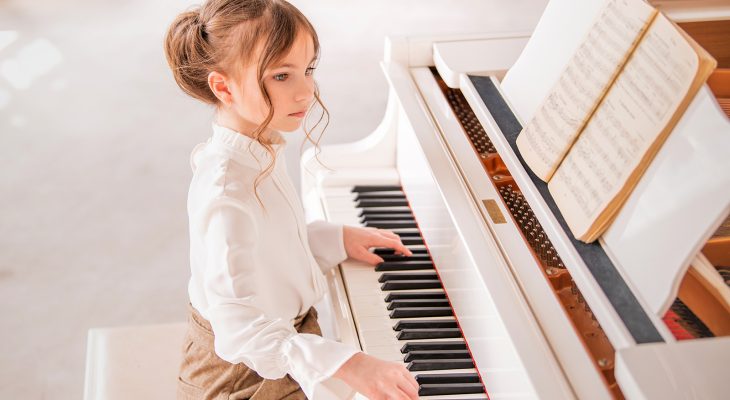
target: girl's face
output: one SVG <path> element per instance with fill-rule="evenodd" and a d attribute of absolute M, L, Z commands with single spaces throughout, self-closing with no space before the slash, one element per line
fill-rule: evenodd
<path fill-rule="evenodd" d="M 313 40 L 310 35 L 300 32 L 297 36 L 289 52 L 279 62 L 272 64 L 268 70 L 264 71 L 263 80 L 270 97 L 274 111 L 273 118 L 269 124 L 267 129 L 283 132 L 292 132 L 300 127 L 305 113 L 312 104 L 314 97 L 314 80 L 313 76 L 315 57 Z M 229 108 L 235 113 L 234 118 L 238 120 L 238 128 L 241 133 L 248 134 L 253 132 L 265 119 L 269 111 L 258 84 L 257 71 L 258 61 L 244 68 L 240 75 L 240 82 L 236 82 L 229 87 L 232 95 L 232 102 Z M 263 139 L 269 138 L 266 132 Z"/>

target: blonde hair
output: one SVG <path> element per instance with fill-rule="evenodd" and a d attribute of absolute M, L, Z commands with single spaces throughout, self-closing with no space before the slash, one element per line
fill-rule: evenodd
<path fill-rule="evenodd" d="M 259 203 L 263 206 L 256 190 L 261 181 L 274 170 L 275 152 L 272 146 L 261 139 L 273 117 L 274 111 L 270 97 L 264 85 L 263 72 L 273 64 L 279 61 L 288 53 L 300 31 L 309 34 L 313 40 L 315 55 L 319 58 L 320 46 L 317 34 L 310 22 L 296 7 L 283 0 L 207 0 L 204 4 L 178 15 L 168 29 L 164 43 L 165 55 L 176 82 L 185 93 L 210 105 L 219 106 L 220 102 L 208 85 L 208 76 L 211 71 L 221 71 L 238 78 L 237 72 L 250 63 L 257 46 L 263 48 L 259 59 L 257 76 L 260 90 L 269 109 L 267 117 L 250 136 L 263 146 L 271 156 L 271 161 L 254 180 L 254 192 Z M 318 87 L 315 82 L 314 97 L 323 110 L 317 123 L 309 130 L 305 127 L 306 140 L 314 145 L 318 154 L 320 139 L 329 122 L 329 112 L 320 99 Z M 327 120 L 319 136 L 314 140 L 311 133 L 326 116 Z"/>

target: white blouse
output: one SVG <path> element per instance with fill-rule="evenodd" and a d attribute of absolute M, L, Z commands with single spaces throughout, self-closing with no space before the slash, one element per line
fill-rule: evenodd
<path fill-rule="evenodd" d="M 283 152 L 284 143 L 273 145 L 276 152 L 274 168 L 271 174 L 258 184 L 258 195 L 265 208 L 260 206 L 253 191 L 253 181 L 272 160 L 265 148 L 250 137 L 213 123 L 213 137 L 196 146 L 191 155 L 191 165 L 194 172 L 188 196 L 188 212 L 190 224 L 191 278 L 189 282 L 189 294 L 192 305 L 211 323 L 215 336 L 215 350 L 219 357 L 231 363 L 243 363 L 267 379 L 278 379 L 288 374 L 299 383 L 308 398 L 314 400 L 347 398 L 352 395 L 351 389 L 338 380 L 329 378 L 359 349 L 312 334 L 298 333 L 293 326 L 294 319 L 305 312 L 322 297 L 326 288 L 324 273 L 347 258 L 342 235 L 342 226 L 322 221 L 305 224 L 302 206 L 287 172 Z"/>

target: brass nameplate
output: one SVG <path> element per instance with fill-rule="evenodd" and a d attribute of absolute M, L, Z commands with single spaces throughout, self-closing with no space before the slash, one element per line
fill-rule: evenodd
<path fill-rule="evenodd" d="M 499 207 L 496 201 L 492 199 L 487 199 L 482 201 L 490 217 L 495 224 L 503 224 L 507 222 Z"/>

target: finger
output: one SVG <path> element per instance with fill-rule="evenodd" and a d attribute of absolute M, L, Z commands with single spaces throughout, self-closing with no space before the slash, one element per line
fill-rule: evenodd
<path fill-rule="evenodd" d="M 383 262 L 384 260 L 379 256 L 366 250 L 364 250 L 360 253 L 358 258 L 362 261 L 363 261 L 372 265 L 376 265 Z"/>
<path fill-rule="evenodd" d="M 412 396 L 407 393 L 400 385 L 398 385 L 393 392 L 389 398 L 392 398 L 400 400 L 408 400 L 412 399 Z"/>
<path fill-rule="evenodd" d="M 416 380 L 407 369 L 403 369 L 403 374 L 408 384 L 413 388 L 414 392 L 416 395 L 418 394 L 419 386 L 418 382 Z"/>
<path fill-rule="evenodd" d="M 391 239 L 395 239 L 400 240 L 400 236 L 391 231 L 382 229 L 378 231 L 378 233 Z"/>
<path fill-rule="evenodd" d="M 403 245 L 400 239 L 389 239 L 381 236 L 373 242 L 375 243 L 371 243 L 369 247 L 381 247 L 392 248 L 398 253 L 404 254 L 410 256 L 412 255 L 412 252 Z"/>
<path fill-rule="evenodd" d="M 412 252 L 404 245 L 400 239 L 400 237 L 396 238 L 398 239 L 389 239 L 389 247 L 393 248 L 396 252 L 407 256 L 412 256 Z"/>
<path fill-rule="evenodd" d="M 399 393 L 401 397 L 399 398 L 402 398 L 406 400 L 414 400 L 412 399 L 418 400 L 418 395 L 417 390 L 413 391 L 415 390 L 406 382 L 402 382 L 402 381 L 398 383 L 398 389 L 400 393 Z"/>

